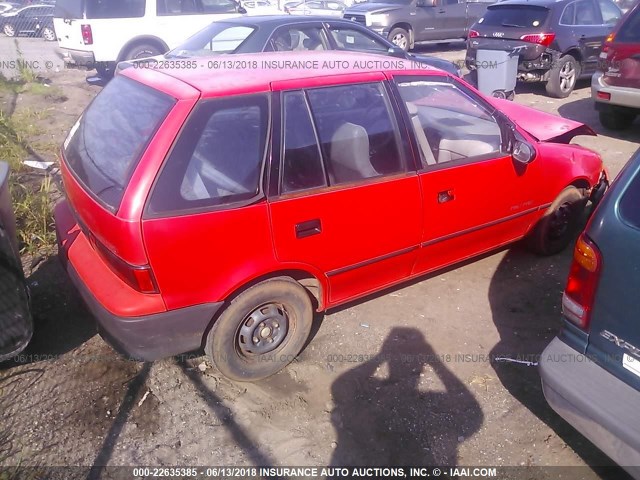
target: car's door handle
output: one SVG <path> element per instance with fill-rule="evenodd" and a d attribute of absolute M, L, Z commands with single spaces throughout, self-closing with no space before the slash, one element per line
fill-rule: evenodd
<path fill-rule="evenodd" d="M 438 203 L 445 203 L 451 201 L 455 199 L 454 191 L 451 189 L 449 190 L 442 191 L 438 193 Z"/>
<path fill-rule="evenodd" d="M 314 235 L 320 234 L 322 230 L 321 227 L 321 223 L 320 219 L 314 219 L 308 221 L 302 222 L 295 225 L 296 238 L 303 238 Z"/>

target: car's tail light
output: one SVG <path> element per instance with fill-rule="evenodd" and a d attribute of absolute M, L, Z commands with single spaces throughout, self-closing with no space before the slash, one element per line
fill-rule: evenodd
<path fill-rule="evenodd" d="M 521 40 L 526 42 L 539 44 L 548 48 L 553 41 L 554 41 L 555 37 L 555 33 L 540 33 L 538 34 L 532 34 L 524 35 L 520 37 Z"/>
<path fill-rule="evenodd" d="M 468 34 L 468 38 L 472 38 L 479 37 L 480 35 L 478 31 L 473 30 L 469 30 Z"/>
<path fill-rule="evenodd" d="M 91 25 L 88 25 L 85 24 L 81 25 L 81 30 L 83 41 L 85 45 L 89 45 L 93 44 L 93 39 Z"/>
<path fill-rule="evenodd" d="M 120 258 L 111 251 L 91 234 L 89 233 L 89 240 L 92 245 L 115 274 L 137 291 L 148 294 L 157 294 L 159 291 L 152 271 L 150 265 L 137 266 L 131 265 Z"/>
<path fill-rule="evenodd" d="M 602 257 L 596 245 L 583 233 L 579 238 L 575 246 L 573 259 L 566 288 L 562 300 L 562 309 L 564 317 L 584 330 L 588 330 L 590 317 L 600 272 L 602 267 Z"/>
<path fill-rule="evenodd" d="M 597 93 L 597 98 L 608 101 L 611 99 L 611 94 L 607 92 L 599 91 Z"/>

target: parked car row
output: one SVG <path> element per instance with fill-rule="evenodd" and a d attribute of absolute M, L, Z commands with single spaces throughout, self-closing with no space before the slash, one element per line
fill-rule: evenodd
<path fill-rule="evenodd" d="M 222 55 L 280 51 L 317 51 L 334 50 L 373 53 L 393 58 L 404 58 L 413 62 L 443 69 L 456 76 L 460 75 L 459 69 L 451 62 L 433 56 L 414 55 L 404 51 L 365 27 L 343 19 L 316 17 L 297 18 L 284 15 L 280 16 L 240 17 L 212 23 L 177 47 L 164 55 L 140 60 L 123 61 L 118 64 L 116 72 L 133 66 L 154 67 L 162 63 L 172 65 L 167 61 L 194 58 L 210 57 Z"/>
<path fill-rule="evenodd" d="M 39 36 L 43 37 L 46 41 L 56 41 L 56 36 L 53 21 L 53 16 L 54 8 L 52 5 L 40 4 L 34 4 L 19 8 L 9 9 L 0 14 L 0 28 L 5 35 L 9 37 L 13 37 L 21 35 Z"/>

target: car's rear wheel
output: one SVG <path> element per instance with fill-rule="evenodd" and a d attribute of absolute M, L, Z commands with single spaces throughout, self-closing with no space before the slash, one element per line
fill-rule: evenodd
<path fill-rule="evenodd" d="M 587 199 L 578 188 L 571 186 L 564 189 L 553 202 L 528 236 L 528 246 L 534 252 L 541 255 L 552 255 L 558 253 L 566 248 L 572 240 L 577 229 L 581 215 L 586 205 Z"/>
<path fill-rule="evenodd" d="M 133 46 L 129 51 L 128 50 L 125 60 L 132 60 L 144 58 L 159 55 L 162 53 L 156 46 L 149 44 L 141 44 Z"/>
<path fill-rule="evenodd" d="M 606 128 L 612 130 L 623 130 L 629 128 L 633 123 L 637 115 L 633 113 L 619 111 L 614 109 L 607 109 L 609 110 L 599 112 L 599 119 L 601 124 Z"/>
<path fill-rule="evenodd" d="M 580 67 L 576 59 L 570 55 L 565 55 L 556 61 L 550 71 L 549 78 L 546 84 L 546 90 L 549 95 L 556 98 L 565 98 L 573 91 L 580 74 Z"/>
<path fill-rule="evenodd" d="M 398 27 L 393 29 L 389 34 L 388 39 L 397 46 L 401 48 L 405 51 L 409 51 L 410 45 L 410 38 L 409 33 L 407 30 Z"/>
<path fill-rule="evenodd" d="M 309 335 L 313 319 L 313 309 L 309 295 L 303 287 L 292 279 L 284 277 L 264 281 L 251 287 L 236 297 L 223 312 L 214 324 L 207 337 L 205 351 L 214 364 L 226 376 L 237 381 L 255 381 L 275 374 L 287 365 L 300 353 Z"/>
<path fill-rule="evenodd" d="M 9 37 L 13 37 L 16 35 L 16 31 L 14 26 L 10 24 L 5 24 L 3 28 L 3 31 L 5 35 Z"/>
<path fill-rule="evenodd" d="M 45 41 L 55 41 L 56 37 L 55 33 L 53 29 L 49 27 L 44 27 L 42 30 L 42 36 Z"/>

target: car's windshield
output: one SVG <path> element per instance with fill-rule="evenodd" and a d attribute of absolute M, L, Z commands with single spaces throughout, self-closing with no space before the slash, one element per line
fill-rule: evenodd
<path fill-rule="evenodd" d="M 204 56 L 219 54 L 233 53 L 243 44 L 256 29 L 256 27 L 244 25 L 231 24 L 222 22 L 215 22 L 188 39 L 182 44 L 165 55 L 169 57 Z"/>
<path fill-rule="evenodd" d="M 489 7 L 483 17 L 477 22 L 483 26 L 500 27 L 508 27 L 523 28 L 540 27 L 545 24 L 549 11 L 547 8 L 533 5 L 501 5 L 497 4 Z"/>

